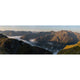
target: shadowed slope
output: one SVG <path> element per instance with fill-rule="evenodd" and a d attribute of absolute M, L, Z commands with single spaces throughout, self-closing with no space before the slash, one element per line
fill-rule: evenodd
<path fill-rule="evenodd" d="M 32 47 L 32 46 L 21 41 L 19 41 L 15 39 L 4 38 L 0 38 L 0 54 L 53 54 L 48 51 L 38 47 Z"/>

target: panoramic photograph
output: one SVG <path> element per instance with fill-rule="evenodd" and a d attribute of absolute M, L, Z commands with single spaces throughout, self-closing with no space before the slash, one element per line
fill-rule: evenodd
<path fill-rule="evenodd" d="M 24 25 L 26 26 L 22 25 L 15 25 L 9 26 L 5 25 L 7 26 L 0 26 L 0 54 L 50 54 L 54 55 L 63 54 L 80 54 L 80 26 L 72 26 L 74 25 L 70 26 L 53 25 Z"/>

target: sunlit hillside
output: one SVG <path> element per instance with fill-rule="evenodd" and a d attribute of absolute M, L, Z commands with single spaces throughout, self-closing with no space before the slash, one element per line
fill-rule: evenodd
<path fill-rule="evenodd" d="M 67 46 L 63 48 L 66 49 L 72 48 L 76 46 L 79 46 L 80 48 L 80 41 L 78 42 L 76 43 L 78 44 L 69 45 L 65 45 Z"/>
<path fill-rule="evenodd" d="M 80 40 L 79 42 L 73 45 L 68 45 L 57 54 L 80 54 Z"/>

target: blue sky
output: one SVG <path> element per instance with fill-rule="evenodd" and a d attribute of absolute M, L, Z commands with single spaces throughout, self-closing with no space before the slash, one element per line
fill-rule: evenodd
<path fill-rule="evenodd" d="M 80 26 L 60 26 L 62 25 L 58 26 L 53 25 L 55 26 L 46 25 L 48 26 L 44 25 L 46 26 L 39 26 L 35 25 L 37 26 L 0 26 L 0 30 L 10 30 L 23 31 L 57 31 L 64 30 L 68 30 L 76 32 L 80 32 Z"/>

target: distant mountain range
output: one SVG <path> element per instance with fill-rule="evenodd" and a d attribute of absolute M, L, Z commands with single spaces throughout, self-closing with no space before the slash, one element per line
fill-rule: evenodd
<path fill-rule="evenodd" d="M 27 31 L 13 31 L 8 30 L 4 31 L 0 31 L 0 33 L 5 35 L 12 36 L 19 36 L 32 33 L 33 32 Z"/>

